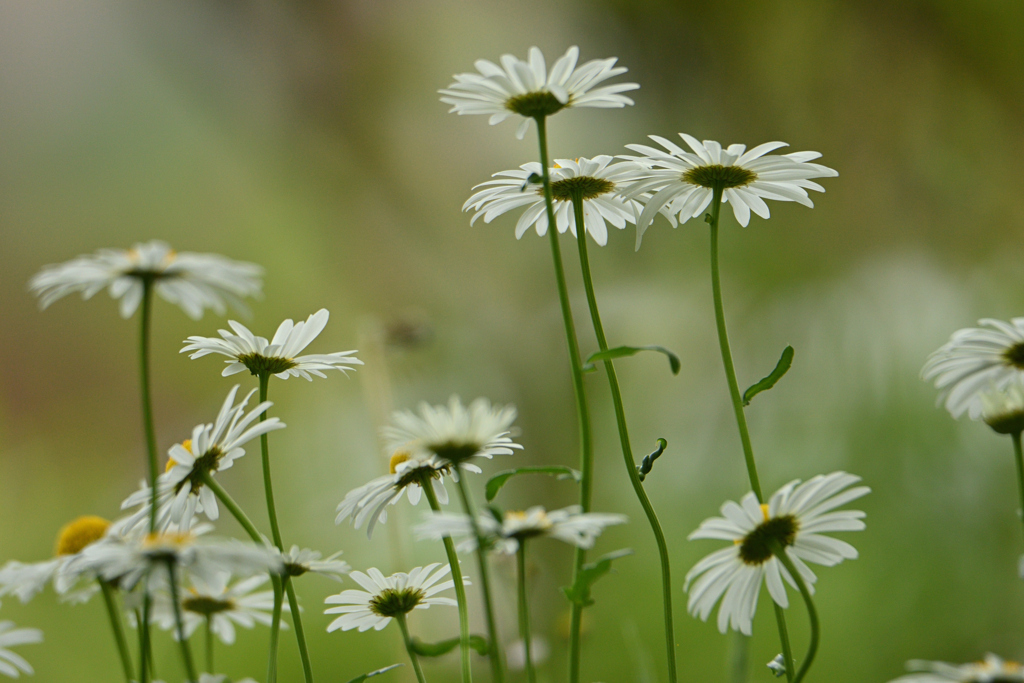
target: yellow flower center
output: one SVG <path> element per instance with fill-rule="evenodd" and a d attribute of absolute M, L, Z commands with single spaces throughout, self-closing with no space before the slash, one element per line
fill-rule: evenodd
<path fill-rule="evenodd" d="M 56 556 L 73 555 L 79 553 L 86 547 L 104 536 L 110 525 L 109 521 L 97 516 L 82 516 L 65 525 L 59 532 L 55 546 L 55 552 Z"/>
<path fill-rule="evenodd" d="M 397 467 L 401 464 L 411 459 L 411 455 L 408 451 L 400 450 L 394 453 L 390 458 L 389 469 L 391 474 L 397 474 Z"/>
<path fill-rule="evenodd" d="M 169 457 L 165 468 L 165 472 L 169 472 L 173 467 L 180 464 L 171 457 Z M 191 444 L 191 439 L 187 439 L 182 442 L 182 447 L 190 453 L 192 453 Z"/>
<path fill-rule="evenodd" d="M 194 534 L 187 532 L 166 532 L 162 533 L 148 533 L 144 538 L 142 545 L 145 550 L 150 551 L 157 551 L 165 548 L 170 550 L 177 549 L 190 544 L 194 539 Z"/>

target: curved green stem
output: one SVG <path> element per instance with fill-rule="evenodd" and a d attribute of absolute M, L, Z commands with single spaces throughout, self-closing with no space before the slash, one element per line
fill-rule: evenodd
<path fill-rule="evenodd" d="M 504 674 L 499 641 L 489 579 L 489 569 L 487 553 L 482 535 L 479 529 L 475 510 L 463 476 L 459 476 L 457 483 L 458 489 L 465 513 L 469 516 L 476 541 L 476 550 L 481 587 L 488 630 L 488 652 L 491 665 L 493 682 L 498 683 L 503 683 Z"/>
<path fill-rule="evenodd" d="M 634 491 L 644 511 L 657 543 L 661 568 L 663 614 L 669 682 L 675 683 L 677 679 L 670 562 L 666 540 L 658 518 L 639 477 L 630 443 L 623 402 L 613 362 L 609 360 L 604 363 L 612 396 L 620 443 L 628 476 Z M 590 314 L 600 351 L 608 351 L 608 346 L 596 299 L 588 257 L 582 198 L 573 197 L 573 202 L 580 262 Z"/>
<path fill-rule="evenodd" d="M 553 209 L 553 199 L 550 180 L 545 117 L 541 116 L 536 119 L 549 238 L 570 362 L 570 366 L 578 423 L 580 450 L 580 506 L 584 512 L 590 512 L 593 481 L 593 454 L 589 414 L 583 378 L 581 357 L 568 295 Z M 570 619 L 569 683 L 580 683 L 582 605 L 575 602 L 571 604 Z M 586 550 L 577 547 L 574 554 L 573 585 L 579 576 L 586 558 Z"/>
<path fill-rule="evenodd" d="M 517 554 L 517 561 L 518 575 L 517 579 L 518 589 L 518 600 L 520 635 L 524 650 L 524 665 L 528 675 L 528 683 L 536 683 L 536 674 L 532 663 L 531 652 L 531 632 L 529 620 L 529 610 L 526 586 L 525 539 L 520 539 Z"/>
<path fill-rule="evenodd" d="M 134 677 L 130 652 L 113 588 L 111 584 L 101 579 L 97 579 L 102 591 L 106 608 L 121 662 L 126 683 L 132 683 Z"/>
<path fill-rule="evenodd" d="M 462 572 L 454 545 L 450 536 L 442 539 L 450 567 L 456 595 L 460 627 L 460 647 L 462 674 L 462 683 L 470 683 L 472 676 L 470 656 L 470 636 L 468 616 L 468 606 Z M 441 512 L 440 505 L 432 485 L 432 481 L 429 476 L 425 475 L 420 478 L 420 485 L 432 510 L 436 512 Z M 410 648 L 410 656 L 413 657 L 415 667 L 415 659 Z M 407 641 L 407 649 L 411 647 Z"/>
<path fill-rule="evenodd" d="M 820 626 L 817 612 L 807 585 L 786 552 L 777 540 L 771 539 L 769 544 L 775 557 L 781 562 L 794 580 L 807 608 L 810 625 L 810 641 L 807 653 L 799 670 L 791 680 L 795 683 L 800 683 L 805 677 L 813 662 L 818 648 L 820 635 Z M 787 672 L 790 671 L 791 662 L 787 661 Z"/>
<path fill-rule="evenodd" d="M 1024 523 L 1024 453 L 1022 453 L 1022 435 L 1020 431 L 1010 434 L 1013 443 L 1019 492 L 1021 501 L 1021 519 L 1023 525 Z"/>
<path fill-rule="evenodd" d="M 211 672 L 215 671 L 214 666 L 214 635 L 212 627 L 212 615 L 207 615 L 205 622 L 205 643 L 206 665 L 206 671 Z"/>
<path fill-rule="evenodd" d="M 426 683 L 426 681 L 417 656 L 414 649 L 407 625 L 405 614 L 399 614 L 394 617 L 398 623 L 402 633 L 404 643 L 412 664 L 418 683 Z"/>
<path fill-rule="evenodd" d="M 176 633 L 189 683 L 198 683 L 198 677 L 196 673 L 188 640 L 185 635 L 184 626 L 181 610 L 174 560 L 167 560 L 167 567 L 169 578 L 169 585 L 176 627 Z"/>

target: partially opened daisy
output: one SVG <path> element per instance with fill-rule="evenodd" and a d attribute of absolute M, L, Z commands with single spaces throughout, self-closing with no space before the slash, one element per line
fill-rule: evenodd
<path fill-rule="evenodd" d="M 0 673 L 13 678 L 18 678 L 21 673 L 33 674 L 34 670 L 24 658 L 8 649 L 9 647 L 42 642 L 43 638 L 42 630 L 31 628 L 15 628 L 15 624 L 10 621 L 0 621 Z"/>
<path fill-rule="evenodd" d="M 834 169 L 810 162 L 820 157 L 820 153 L 810 151 L 776 155 L 768 153 L 787 145 L 781 141 L 760 144 L 747 152 L 745 144 L 733 144 L 724 149 L 719 142 L 708 140 L 702 142 L 687 134 L 679 133 L 692 151 L 687 151 L 667 139 L 652 134 L 651 138 L 665 149 L 635 144 L 626 146 L 643 156 L 623 156 L 639 165 L 639 178 L 625 190 L 628 197 L 640 199 L 646 206 L 637 220 L 637 250 L 644 233 L 659 211 L 678 216 L 679 223 L 701 215 L 711 202 L 716 188 L 722 191 L 722 201 L 731 205 L 737 221 L 744 227 L 748 225 L 751 211 L 765 219 L 771 214 L 765 200 L 794 201 L 813 208 L 807 189 L 824 192 L 824 188 L 810 179 L 839 175 Z"/>
<path fill-rule="evenodd" d="M 625 523 L 627 519 L 624 515 L 603 513 L 583 513 L 578 505 L 548 512 L 542 506 L 535 506 L 523 511 L 506 511 L 500 521 L 487 512 L 477 516 L 477 527 L 481 534 L 494 549 L 505 554 L 515 554 L 524 540 L 540 537 L 551 537 L 584 549 L 592 548 L 597 537 L 607 526 Z M 465 514 L 441 512 L 425 516 L 423 522 L 413 529 L 419 539 L 441 540 L 446 537 L 466 539 L 459 544 L 459 550 L 470 551 L 476 548 L 475 532 L 469 516 Z"/>
<path fill-rule="evenodd" d="M 1024 682 L 1024 668 L 1020 663 L 1004 660 L 989 652 L 982 661 L 958 665 L 935 661 L 914 660 L 907 662 L 907 669 L 916 672 L 896 679 L 890 683 L 1017 683 Z"/>
<path fill-rule="evenodd" d="M 620 196 L 623 184 L 636 176 L 636 165 L 628 162 L 611 163 L 614 157 L 603 155 L 594 158 L 558 159 L 550 172 L 554 216 L 559 234 L 569 230 L 575 237 L 577 228 L 573 200 L 582 202 L 586 232 L 601 246 L 606 245 L 608 236 L 607 222 L 620 230 L 633 221 L 642 208 L 637 201 Z M 488 224 L 496 217 L 514 209 L 525 208 L 516 225 L 515 235 L 519 240 L 532 226 L 541 237 L 547 233 L 548 223 L 543 187 L 541 180 L 542 167 L 537 161 L 521 165 L 520 170 L 509 170 L 494 174 L 495 179 L 475 186 L 476 191 L 464 204 L 463 211 L 475 211 L 470 224 L 482 216 Z"/>
<path fill-rule="evenodd" d="M 272 623 L 272 612 L 274 604 L 273 590 L 256 591 L 270 579 L 267 575 L 252 576 L 230 584 L 231 575 L 226 572 L 218 572 L 208 580 L 190 573 L 189 580 L 190 586 L 180 595 L 184 630 L 186 638 L 190 637 L 200 625 L 208 620 L 211 629 L 225 645 L 232 645 L 236 638 L 236 625 L 250 630 L 258 623 L 268 626 Z M 160 593 L 153 606 L 152 619 L 160 628 L 174 632 L 177 638 L 175 611 L 168 595 Z M 282 608 L 287 611 L 288 605 Z"/>
<path fill-rule="evenodd" d="M 984 406 L 981 396 L 986 392 L 1007 390 L 1011 385 L 1024 385 L 1024 316 L 1007 321 L 992 319 L 979 319 L 980 328 L 967 328 L 955 331 L 948 342 L 930 355 L 922 370 L 923 379 L 933 381 L 940 391 L 939 400 L 956 419 L 966 411 L 972 420 L 983 418 Z"/>
<path fill-rule="evenodd" d="M 142 301 L 145 284 L 150 284 L 161 297 L 178 306 L 193 319 L 199 319 L 207 307 L 219 314 L 225 313 L 225 302 L 247 315 L 248 311 L 242 300 L 247 296 L 260 296 L 262 268 L 255 264 L 230 260 L 220 255 L 184 252 L 178 253 L 161 240 L 135 244 L 130 250 L 103 249 L 92 255 L 84 255 L 65 263 L 46 266 L 30 280 L 29 289 L 39 296 L 42 309 L 72 292 L 81 292 L 85 300 L 106 288 L 112 297 L 120 300 L 120 314 L 125 318 L 131 317 Z"/>
<path fill-rule="evenodd" d="M 577 66 L 579 50 L 573 45 L 548 71 L 541 51 L 535 47 L 530 48 L 527 62 L 509 54 L 503 55 L 499 65 L 484 59 L 475 62 L 478 73 L 455 74 L 455 82 L 439 92 L 443 95 L 441 101 L 451 105 L 453 113 L 488 115 L 490 124 L 494 125 L 510 117 L 520 120 L 515 137 L 523 139 L 531 120 L 548 116 L 570 107 L 620 108 L 634 103 L 622 93 L 639 88 L 637 83 L 620 83 L 596 87 L 600 83 L 626 72 L 626 67 L 614 66 L 618 58 L 596 59 Z"/>
<path fill-rule="evenodd" d="M 706 519 L 689 539 L 713 539 L 730 541 L 731 545 L 709 555 L 696 564 L 686 576 L 685 586 L 689 593 L 688 612 L 705 620 L 720 599 L 717 626 L 723 634 L 730 627 L 750 636 L 761 583 L 765 582 L 772 599 L 783 608 L 789 605 L 784 581 L 795 587 L 793 578 L 771 550 L 775 544 L 782 548 L 812 592 L 816 577 L 804 561 L 830 566 L 858 556 L 857 550 L 847 543 L 822 535 L 826 532 L 864 530 L 863 512 L 854 510 L 834 511 L 838 507 L 869 493 L 870 489 L 864 486 L 850 487 L 861 479 L 842 471 L 826 475 L 819 475 L 804 483 L 794 480 L 774 493 L 767 504 L 760 504 L 751 491 L 738 504 L 729 500 L 720 508 L 723 516 Z"/>
<path fill-rule="evenodd" d="M 450 574 L 450 565 L 436 563 L 421 567 L 416 567 L 408 573 L 401 572 L 385 577 L 377 568 L 369 568 L 366 573 L 353 570 L 349 576 L 365 590 L 348 589 L 325 599 L 325 603 L 339 606 L 326 609 L 324 614 L 342 614 L 328 625 L 327 631 L 359 629 L 360 633 L 372 629 L 379 631 L 386 627 L 393 618 L 403 618 L 414 609 L 426 609 L 433 605 L 456 605 L 456 600 L 446 597 L 435 597 L 439 592 L 455 587 L 452 579 L 441 581 Z"/>
<path fill-rule="evenodd" d="M 312 381 L 311 375 L 325 377 L 323 371 L 330 370 L 349 371 L 353 365 L 362 365 L 362 361 L 351 356 L 357 351 L 353 350 L 332 353 L 299 355 L 323 330 L 329 318 L 329 311 L 321 309 L 304 320 L 297 323 L 288 318 L 280 324 L 271 340 L 255 335 L 243 325 L 235 321 L 227 322 L 234 332 L 218 330 L 221 339 L 190 335 L 180 353 L 191 352 L 190 358 L 195 359 L 214 353 L 229 357 L 228 366 L 221 372 L 224 377 L 248 370 L 254 376 L 272 374 L 284 380 L 293 375 Z"/>

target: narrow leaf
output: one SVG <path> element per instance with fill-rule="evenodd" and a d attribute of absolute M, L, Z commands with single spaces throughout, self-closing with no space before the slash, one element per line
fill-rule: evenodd
<path fill-rule="evenodd" d="M 609 361 L 618 358 L 632 356 L 642 351 L 655 351 L 664 354 L 668 359 L 672 373 L 677 376 L 681 369 L 681 363 L 679 358 L 671 351 L 661 346 L 653 345 L 636 347 L 628 346 L 621 346 L 596 353 L 590 356 L 582 368 L 584 372 L 592 371 L 595 367 L 595 364 L 600 361 Z"/>
<path fill-rule="evenodd" d="M 600 578 L 611 571 L 613 560 L 633 554 L 633 550 L 626 548 L 606 554 L 594 562 L 584 564 L 581 569 L 573 586 L 569 587 L 562 587 L 562 591 L 570 602 L 585 607 L 595 603 L 590 596 L 591 586 Z"/>
<path fill-rule="evenodd" d="M 412 648 L 418 656 L 431 657 L 437 657 L 446 654 L 459 646 L 461 638 L 457 637 L 435 643 L 426 643 L 414 637 L 412 640 Z M 482 636 L 476 635 L 471 635 L 469 643 L 471 649 L 475 650 L 479 655 L 487 655 L 489 651 L 487 642 Z"/>
<path fill-rule="evenodd" d="M 349 681 L 348 683 L 361 683 L 367 679 L 378 675 L 402 666 L 404 664 L 398 663 L 367 673 L 361 675 Z"/>
<path fill-rule="evenodd" d="M 491 477 L 486 484 L 485 495 L 488 502 L 492 501 L 500 490 L 512 477 L 524 474 L 544 474 L 555 475 L 557 479 L 572 479 L 577 482 L 581 481 L 582 476 L 580 472 L 565 466 L 527 466 L 501 472 Z"/>
<path fill-rule="evenodd" d="M 762 392 L 771 389 L 786 373 L 790 368 L 792 364 L 794 354 L 794 350 L 792 346 L 787 346 L 782 353 L 778 363 L 770 374 L 753 385 L 746 390 L 743 395 L 743 406 L 749 405 L 753 397 Z"/>

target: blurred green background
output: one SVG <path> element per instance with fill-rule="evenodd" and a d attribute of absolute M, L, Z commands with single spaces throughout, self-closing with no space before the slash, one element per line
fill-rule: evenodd
<path fill-rule="evenodd" d="M 46 559 L 60 525 L 83 513 L 111 516 L 144 474 L 135 353 L 137 318 L 123 322 L 105 292 L 84 303 L 71 296 L 40 313 L 25 283 L 42 265 L 158 237 L 180 250 L 211 251 L 265 266 L 265 295 L 246 324 L 267 337 L 281 320 L 328 308 L 333 317 L 311 352 L 358 348 L 367 365 L 346 379 L 274 381 L 270 395 L 288 428 L 271 436 L 284 539 L 390 572 L 442 558 L 441 548 L 412 541 L 406 529 L 419 513 L 403 502 L 375 539 L 332 520 L 344 492 L 384 471 L 375 430 L 390 409 L 477 395 L 519 407 L 523 463 L 576 463 L 572 397 L 548 245 L 532 232 L 516 242 L 513 216 L 472 227 L 460 208 L 475 183 L 537 157 L 533 135 L 517 142 L 512 124 L 448 115 L 436 92 L 479 59 L 541 47 L 550 62 L 575 43 L 583 60 L 616 55 L 640 86 L 631 109 L 566 111 L 550 121 L 554 157 L 623 153 L 625 144 L 681 131 L 727 143 L 783 139 L 839 171 L 813 209 L 775 202 L 770 220 L 723 224 L 725 299 L 742 386 L 767 374 L 786 343 L 797 348 L 792 372 L 748 409 L 763 484 L 769 492 L 789 480 L 842 469 L 861 475 L 874 492 L 862 501 L 869 529 L 846 535 L 862 558 L 819 571 L 818 602 L 824 629 L 814 680 L 859 683 L 895 678 L 908 658 L 972 661 L 987 652 L 1024 657 L 1024 586 L 1016 569 L 1022 546 L 1010 443 L 976 423 L 952 421 L 917 374 L 928 353 L 980 317 L 1008 318 L 1024 312 L 1020 236 L 1024 226 L 1024 4 L 1013 0 L 658 2 L 467 2 L 85 2 L 43 0 L 0 5 L 0 458 L 0 561 Z M 661 436 L 671 444 L 646 485 L 672 543 L 680 680 L 726 680 L 730 639 L 685 613 L 684 574 L 717 544 L 685 541 L 690 530 L 748 489 L 714 334 L 705 225 L 695 220 L 674 231 L 660 218 L 635 254 L 631 228 L 590 253 L 610 343 L 665 344 L 685 359 L 677 378 L 655 354 L 618 362 L 635 450 L 646 453 Z M 605 533 L 596 550 L 636 549 L 594 592 L 598 604 L 587 613 L 585 681 L 665 681 L 655 549 L 623 471 L 604 377 L 588 377 L 597 441 L 596 509 L 626 512 L 633 522 Z M 154 315 L 155 403 L 161 452 L 212 417 L 231 384 L 214 358 L 191 361 L 177 352 L 187 334 L 211 335 L 225 322 L 210 313 L 197 323 L 161 300 Z M 20 648 L 43 681 L 116 681 L 119 669 L 100 603 L 63 607 L 48 591 L 26 606 L 5 598 L 0 618 L 45 629 L 46 644 Z M 336 682 L 403 659 L 398 632 L 326 634 L 321 600 L 339 587 L 314 575 L 299 584 L 318 680 Z M 534 627 L 553 649 L 541 680 L 564 681 L 564 631 L 570 548 L 554 542 L 534 545 Z M 256 629 L 217 653 L 224 672 L 263 679 L 266 630 Z M 571 504 L 571 483 L 521 478 L 500 494 L 506 507 Z M 771 681 L 763 665 L 779 651 L 770 605 L 763 590 L 751 652 L 751 681 Z M 247 457 L 221 479 L 265 526 L 257 458 Z M 572 243 L 563 241 L 584 354 L 594 350 Z M 412 627 L 427 640 L 456 634 L 455 611 L 436 608 L 416 616 Z M 499 563 L 504 633 L 515 633 L 511 567 Z M 282 682 L 301 680 L 294 640 L 282 636 Z M 181 680 L 175 651 L 160 638 L 159 674 Z M 798 604 L 789 611 L 798 659 L 806 647 L 805 615 Z M 457 680 L 456 656 L 427 665 L 430 679 Z M 220 533 L 242 535 L 226 518 Z M 389 680 L 412 681 L 408 666 Z"/>

